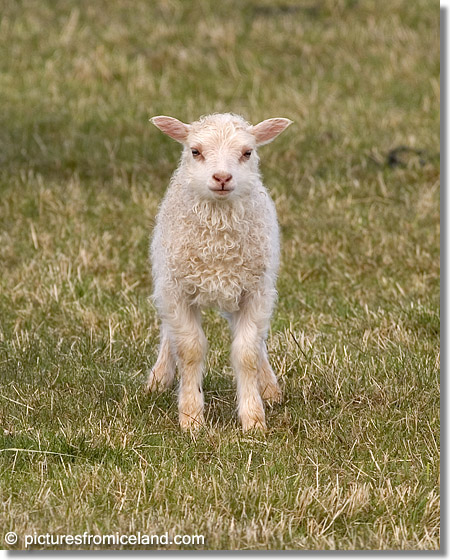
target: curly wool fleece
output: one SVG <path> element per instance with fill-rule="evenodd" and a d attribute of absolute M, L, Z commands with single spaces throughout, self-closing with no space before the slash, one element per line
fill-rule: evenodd
<path fill-rule="evenodd" d="M 278 227 L 274 205 L 260 180 L 247 200 L 239 198 L 234 201 L 197 200 L 181 181 L 176 173 L 162 203 L 157 219 L 152 246 L 152 258 L 155 287 L 154 297 L 157 303 L 164 293 L 175 299 L 184 299 L 191 304 L 202 306 L 214 306 L 223 311 L 232 312 L 238 310 L 241 297 L 249 292 L 254 292 L 261 283 L 274 283 L 278 266 L 279 251 L 278 246 Z"/>

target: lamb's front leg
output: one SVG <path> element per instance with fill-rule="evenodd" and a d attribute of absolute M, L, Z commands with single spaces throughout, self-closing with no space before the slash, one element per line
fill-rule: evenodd
<path fill-rule="evenodd" d="M 263 360 L 262 347 L 265 334 L 267 330 L 270 314 L 262 312 L 258 304 L 257 294 L 243 302 L 240 310 L 233 315 L 233 337 L 231 357 L 236 374 L 237 382 L 238 411 L 244 432 L 253 428 L 266 429 L 263 401 L 261 398 L 258 383 L 258 374 Z"/>
<path fill-rule="evenodd" d="M 206 338 L 201 326 L 199 310 L 191 307 L 178 307 L 171 320 L 171 336 L 176 348 L 180 376 L 179 399 L 179 419 L 181 428 L 185 430 L 194 430 L 201 426 L 204 422 L 203 410 L 204 406 L 204 400 L 202 386 L 202 379 L 204 360 L 206 352 Z"/>

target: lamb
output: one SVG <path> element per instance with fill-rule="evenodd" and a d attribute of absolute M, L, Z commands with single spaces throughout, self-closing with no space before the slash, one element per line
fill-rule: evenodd
<path fill-rule="evenodd" d="M 178 404 L 180 425 L 183 430 L 194 430 L 204 424 L 204 399 L 202 389 L 202 378 L 207 342 L 201 326 L 201 308 L 217 307 L 229 320 L 232 333 L 231 358 L 237 381 L 238 411 L 243 431 L 266 428 L 263 400 L 280 403 L 282 394 L 277 379 L 268 361 L 266 342 L 271 316 L 276 298 L 276 282 L 279 263 L 279 231 L 275 206 L 261 180 L 257 148 L 270 142 L 292 123 L 287 118 L 271 118 L 252 126 L 241 117 L 230 113 L 207 115 L 189 125 L 166 115 L 153 117 L 150 121 L 163 132 L 183 145 L 181 160 L 173 175 L 157 216 L 151 246 L 151 256 L 154 291 L 153 297 L 161 322 L 159 355 L 150 373 L 146 387 L 148 391 L 163 391 L 172 385 L 177 365 L 180 376 Z"/>

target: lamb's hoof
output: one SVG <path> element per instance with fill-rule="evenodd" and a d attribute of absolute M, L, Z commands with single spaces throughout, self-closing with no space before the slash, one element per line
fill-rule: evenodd
<path fill-rule="evenodd" d="M 161 368 L 154 367 L 150 372 L 144 389 L 146 393 L 155 392 L 161 393 L 166 390 L 172 385 L 173 377 L 169 376 L 166 372 L 162 371 L 161 372 Z"/>
<path fill-rule="evenodd" d="M 179 417 L 179 421 L 182 431 L 187 432 L 196 432 L 203 426 L 205 422 L 203 412 L 188 414 L 180 411 Z"/>
<path fill-rule="evenodd" d="M 246 432 L 250 430 L 254 430 L 265 431 L 266 427 L 264 411 L 263 410 L 259 411 L 256 411 L 252 414 L 241 414 L 240 417 L 243 432 Z"/>
<path fill-rule="evenodd" d="M 261 398 L 269 404 L 282 403 L 282 393 L 281 389 L 277 383 L 275 384 L 270 383 L 266 385 L 261 391 Z"/>

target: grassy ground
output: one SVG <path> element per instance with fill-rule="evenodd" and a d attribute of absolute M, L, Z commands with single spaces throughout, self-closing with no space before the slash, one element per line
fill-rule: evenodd
<path fill-rule="evenodd" d="M 0 18 L 0 383 L 0 528 L 18 532 L 21 549 L 25 533 L 152 533 L 204 534 L 209 549 L 437 549 L 439 540 L 439 10 L 432 2 L 344 0 L 218 2 L 30 1 L 5 3 Z M 283 237 L 278 306 L 269 339 L 270 357 L 285 389 L 284 403 L 269 410 L 267 434 L 242 435 L 236 422 L 234 382 L 229 364 L 229 337 L 223 320 L 213 311 L 205 312 L 204 325 L 210 344 L 205 385 L 208 427 L 194 440 L 178 431 L 175 390 L 157 397 L 143 395 L 142 384 L 157 352 L 158 326 L 151 295 L 147 245 L 157 207 L 179 155 L 179 147 L 147 123 L 151 115 L 166 113 L 188 121 L 210 111 L 238 111 L 254 122 L 273 116 L 289 117 L 296 122 L 276 143 L 261 149 L 263 174 L 278 208 Z"/>

